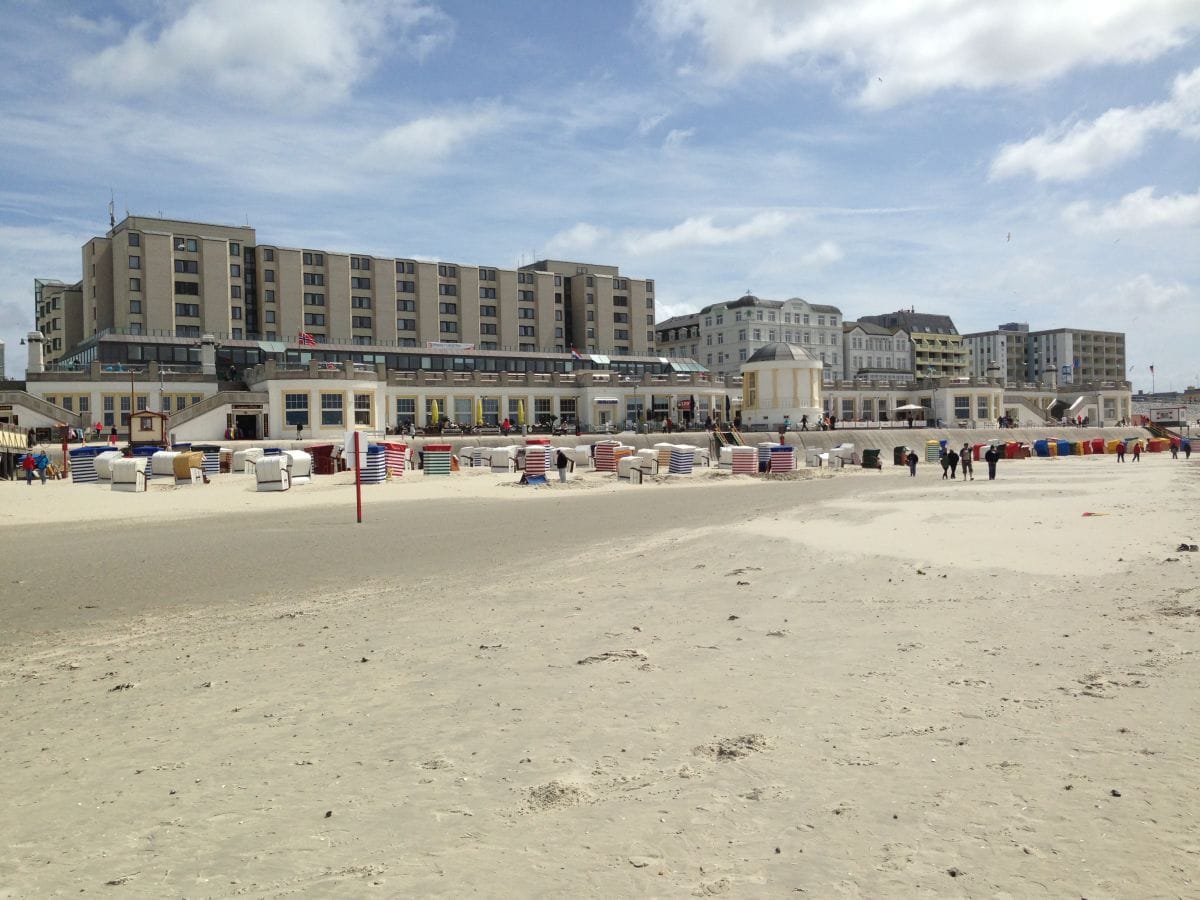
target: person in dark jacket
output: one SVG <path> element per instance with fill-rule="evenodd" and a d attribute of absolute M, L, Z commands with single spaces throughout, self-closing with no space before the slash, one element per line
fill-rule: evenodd
<path fill-rule="evenodd" d="M 556 465 L 560 483 L 567 483 L 567 475 L 570 459 L 563 449 L 559 448 L 556 454 Z"/>
<path fill-rule="evenodd" d="M 950 479 L 956 479 L 959 460 L 959 455 L 955 450 L 951 449 L 946 453 L 949 461 L 950 473 Z"/>
<path fill-rule="evenodd" d="M 1000 454 L 995 446 L 990 446 L 985 455 L 985 460 L 987 464 L 989 480 L 995 480 L 996 472 L 996 465 L 1000 458 Z"/>
<path fill-rule="evenodd" d="M 915 477 L 917 466 L 919 461 L 919 457 L 914 451 L 910 451 L 907 456 L 906 459 L 910 472 L 910 477 Z"/>

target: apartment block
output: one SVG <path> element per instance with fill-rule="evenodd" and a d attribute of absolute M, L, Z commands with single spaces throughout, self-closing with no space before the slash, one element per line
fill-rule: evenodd
<path fill-rule="evenodd" d="M 867 322 L 845 322 L 843 326 L 843 352 L 844 366 L 842 376 L 848 380 L 863 378 L 893 382 L 907 382 L 913 378 L 913 345 L 907 332 L 901 327 L 886 327 Z"/>
<path fill-rule="evenodd" d="M 67 284 L 56 280 L 38 278 L 34 282 L 35 304 L 35 328 L 45 336 L 44 357 L 47 363 L 54 363 L 84 338 L 84 320 L 81 283 Z"/>
<path fill-rule="evenodd" d="M 285 246 L 259 241 L 254 228 L 130 216 L 83 246 L 79 307 L 72 319 L 81 337 L 63 341 L 62 352 L 99 333 L 196 338 L 209 332 L 224 341 L 308 342 L 383 347 L 409 347 L 462 344 L 482 350 L 561 353 L 572 349 L 619 356 L 645 354 L 654 349 L 654 281 L 626 277 L 615 267 L 549 259 L 514 269 Z"/>
<path fill-rule="evenodd" d="M 826 381 L 841 374 L 842 368 L 842 313 L 837 307 L 812 303 L 797 297 L 782 301 L 765 299 L 748 294 L 732 301 L 720 302 L 704 307 L 694 316 L 677 317 L 659 324 L 657 328 L 658 349 L 666 355 L 685 356 L 694 359 L 719 376 L 739 374 L 742 363 L 760 347 L 777 342 L 799 345 L 822 363 Z"/>
<path fill-rule="evenodd" d="M 949 316 L 933 314 L 917 313 L 911 309 L 880 315 L 860 316 L 858 322 L 877 325 L 890 329 L 902 329 L 908 335 L 912 345 L 912 375 L 922 377 L 965 377 L 969 370 L 969 353 Z"/>
<path fill-rule="evenodd" d="M 971 354 L 971 374 L 985 374 L 988 367 L 994 364 L 1010 386 L 1029 383 L 1039 383 L 1051 378 L 1058 383 L 1085 383 L 1126 380 L 1125 337 L 1124 333 L 1068 328 L 1030 331 L 1027 323 L 1005 323 L 993 331 L 974 333 L 964 336 L 964 342 Z"/>

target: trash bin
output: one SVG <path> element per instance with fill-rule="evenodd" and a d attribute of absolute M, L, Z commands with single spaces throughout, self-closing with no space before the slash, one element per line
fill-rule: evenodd
<path fill-rule="evenodd" d="M 863 448 L 862 465 L 863 468 L 882 468 L 882 464 L 880 461 L 880 450 L 875 448 Z"/>

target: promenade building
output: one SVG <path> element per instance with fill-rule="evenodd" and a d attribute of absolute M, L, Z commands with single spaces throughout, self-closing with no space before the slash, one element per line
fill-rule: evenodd
<path fill-rule="evenodd" d="M 837 378 L 842 371 L 841 311 L 837 307 L 812 303 L 797 297 L 784 300 L 770 300 L 747 294 L 735 300 L 718 302 L 702 308 L 698 313 L 666 320 L 657 326 L 657 347 L 667 356 L 679 355 L 692 358 L 719 377 L 738 374 L 743 363 L 761 347 L 778 342 L 799 346 L 822 363 L 823 380 Z"/>
<path fill-rule="evenodd" d="M 911 381 L 913 377 L 913 346 L 908 334 L 902 327 L 886 327 L 869 322 L 854 322 L 845 322 L 843 326 L 843 378 L 850 380 L 863 378 L 898 383 Z"/>

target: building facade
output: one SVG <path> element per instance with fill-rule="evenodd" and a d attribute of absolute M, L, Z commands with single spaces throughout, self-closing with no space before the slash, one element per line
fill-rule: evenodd
<path fill-rule="evenodd" d="M 972 374 L 986 374 L 989 367 L 994 365 L 1011 386 L 1050 381 L 1061 384 L 1126 381 L 1125 333 L 1067 328 L 1031 331 L 1026 323 L 1007 323 L 992 331 L 975 333 L 964 336 L 963 340 L 971 355 L 970 369 Z"/>
<path fill-rule="evenodd" d="M 295 341 L 380 347 L 417 347 L 432 344 L 462 344 L 481 349 L 526 352 L 567 352 L 572 349 L 615 356 L 645 355 L 654 349 L 654 280 L 625 277 L 617 267 L 548 259 L 516 269 L 288 247 L 258 241 L 254 228 L 131 216 L 83 245 L 79 308 L 63 327 L 79 329 L 80 340 L 65 339 L 56 359 L 83 340 L 104 332 L 196 338 L 209 333 L 224 341 Z M 53 347 L 54 330 L 44 331 Z"/>
<path fill-rule="evenodd" d="M 781 301 L 764 299 L 748 294 L 735 300 L 706 306 L 693 316 L 682 316 L 660 323 L 657 329 L 658 350 L 668 356 L 689 356 L 720 377 L 737 374 L 742 366 L 760 347 L 779 342 L 797 345 L 823 363 L 824 379 L 834 378 L 842 372 L 842 313 L 837 307 L 811 303 L 798 297 Z"/>
<path fill-rule="evenodd" d="M 881 326 L 890 329 L 903 329 L 909 336 L 912 346 L 912 375 L 919 377 L 967 377 L 969 370 L 969 354 L 950 316 L 917 313 L 913 310 L 900 310 L 892 313 L 859 317 L 859 322 Z"/>
<path fill-rule="evenodd" d="M 905 382 L 913 378 L 913 356 L 912 343 L 906 331 L 898 327 L 888 328 L 868 322 L 845 322 L 843 328 L 843 377 L 848 380 L 859 378 L 877 379 L 892 382 Z"/>
<path fill-rule="evenodd" d="M 34 289 L 35 299 L 35 329 L 45 335 L 45 357 L 47 362 L 56 362 L 84 339 L 84 323 L 82 283 L 67 284 L 53 279 L 35 279 Z"/>

